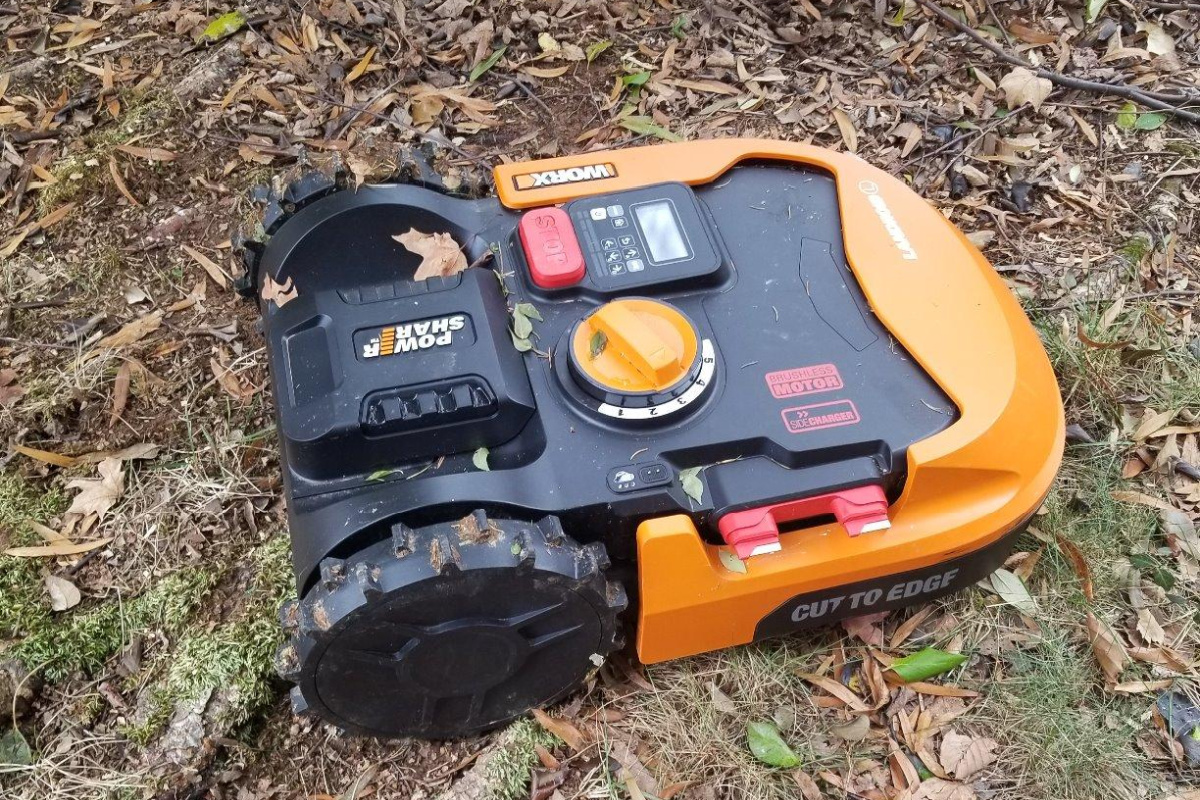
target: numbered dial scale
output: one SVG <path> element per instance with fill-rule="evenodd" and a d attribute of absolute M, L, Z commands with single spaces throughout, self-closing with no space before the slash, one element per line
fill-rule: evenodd
<path fill-rule="evenodd" d="M 575 324 L 568 337 L 568 378 L 586 395 L 585 402 L 597 412 L 611 418 L 627 420 L 646 420 L 664 417 L 681 411 L 700 399 L 711 386 L 715 368 L 715 354 L 711 340 L 701 338 L 695 326 L 679 309 L 665 302 L 646 298 L 624 298 L 606 303 Z"/>

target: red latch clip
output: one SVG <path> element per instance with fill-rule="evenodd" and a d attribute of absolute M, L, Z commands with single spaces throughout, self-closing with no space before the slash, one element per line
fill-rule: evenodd
<path fill-rule="evenodd" d="M 788 501 L 768 506 L 728 513 L 719 520 L 718 529 L 727 544 L 732 547 L 740 559 L 781 550 L 778 524 L 831 513 L 851 536 L 890 528 L 886 495 L 880 486 L 868 485 L 831 493 Z"/>

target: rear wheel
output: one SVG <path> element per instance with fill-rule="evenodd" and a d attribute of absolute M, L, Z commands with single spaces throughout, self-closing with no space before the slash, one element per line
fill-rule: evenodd
<path fill-rule="evenodd" d="M 322 563 L 320 581 L 298 602 L 287 603 L 280 612 L 289 637 L 276 658 L 282 676 L 297 683 L 292 701 L 296 710 L 315 714 L 351 732 L 378 737 L 446 738 L 473 735 L 569 694 L 620 642 L 618 614 L 628 605 L 622 586 L 605 578 L 608 560 L 602 544 L 579 545 L 564 534 L 556 516 L 535 523 L 491 518 L 478 511 L 458 521 L 417 528 L 396 525 L 391 539 L 367 548 L 345 561 L 329 559 Z"/>

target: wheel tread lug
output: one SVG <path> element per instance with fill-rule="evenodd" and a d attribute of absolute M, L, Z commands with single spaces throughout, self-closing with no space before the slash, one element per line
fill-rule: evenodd
<path fill-rule="evenodd" d="M 346 566 L 344 560 L 333 558 L 326 558 L 320 562 L 319 568 L 322 584 L 327 590 L 331 591 L 337 588 L 344 582 L 346 575 Z"/>
<path fill-rule="evenodd" d="M 416 540 L 415 531 L 409 526 L 402 522 L 397 522 L 391 527 L 392 548 L 393 554 L 397 559 L 402 559 L 412 554 L 416 547 Z"/>

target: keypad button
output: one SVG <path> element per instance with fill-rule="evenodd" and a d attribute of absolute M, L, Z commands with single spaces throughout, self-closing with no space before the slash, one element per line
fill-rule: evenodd
<path fill-rule="evenodd" d="M 622 255 L 620 251 L 610 251 L 605 253 L 607 263 L 616 263 L 622 261 Z"/>
<path fill-rule="evenodd" d="M 611 275 L 615 276 L 625 274 L 625 266 L 622 262 L 618 262 L 610 265 L 609 270 Z"/>
<path fill-rule="evenodd" d="M 589 213 L 592 220 L 597 221 L 603 221 L 608 217 L 606 208 L 592 208 Z"/>
<path fill-rule="evenodd" d="M 643 261 L 639 259 L 631 259 L 626 262 L 626 266 L 629 272 L 638 272 L 643 271 L 644 267 Z"/>
<path fill-rule="evenodd" d="M 607 212 L 610 217 L 619 217 L 624 216 L 624 210 L 622 205 L 615 204 L 607 207 Z"/>
<path fill-rule="evenodd" d="M 615 228 L 624 228 L 628 226 L 628 220 L 623 217 L 617 217 L 612 220 L 612 223 Z M 601 211 L 605 211 L 602 208 Z"/>
<path fill-rule="evenodd" d="M 629 247 L 624 250 L 623 254 L 625 259 L 636 258 L 641 257 L 637 248 Z"/>
<path fill-rule="evenodd" d="M 623 235 L 619 237 L 619 243 L 621 247 L 626 247 L 634 245 L 635 241 L 634 237 L 631 235 Z M 609 245 L 605 245 L 606 249 Z M 611 241 L 610 239 L 605 241 Z"/>
<path fill-rule="evenodd" d="M 613 249 L 617 248 L 617 243 L 615 239 L 610 238 L 606 238 L 602 240 L 602 248 L 606 250 Z M 627 237 L 621 237 L 624 238 L 629 238 Z"/>

